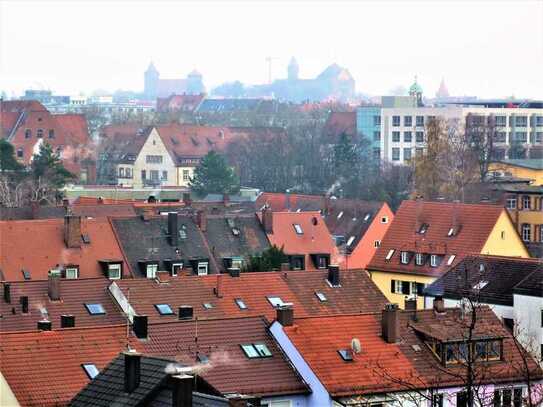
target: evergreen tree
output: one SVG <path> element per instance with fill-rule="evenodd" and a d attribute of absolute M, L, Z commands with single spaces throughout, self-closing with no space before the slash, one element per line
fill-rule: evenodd
<path fill-rule="evenodd" d="M 14 171 L 19 171 L 23 169 L 23 166 L 16 160 L 13 146 L 7 141 L 3 139 L 0 139 L 0 172 L 9 171 L 13 172 Z"/>
<path fill-rule="evenodd" d="M 267 271 L 280 270 L 281 264 L 287 262 L 289 258 L 284 254 L 283 248 L 278 248 L 275 244 L 258 255 L 250 256 L 247 264 L 244 271 L 251 272 L 263 272 Z"/>
<path fill-rule="evenodd" d="M 54 188 L 61 188 L 70 180 L 75 178 L 75 176 L 67 170 L 64 167 L 60 159 L 53 151 L 51 146 L 46 143 L 40 144 L 40 149 L 38 154 L 34 156 L 31 166 L 31 171 L 32 175 L 35 180 L 42 179 L 46 179 Z"/>
<path fill-rule="evenodd" d="M 347 134 L 342 133 L 337 144 L 333 147 L 333 167 L 336 177 L 337 182 L 342 190 L 344 196 L 349 197 L 356 195 L 359 181 L 359 173 L 361 161 L 360 153 L 357 145 L 353 143 Z"/>
<path fill-rule="evenodd" d="M 211 150 L 202 160 L 198 167 L 195 170 L 194 175 L 190 181 L 189 185 L 192 191 L 201 197 L 211 193 L 228 194 L 233 194 L 238 192 L 240 188 L 239 180 L 232 168 L 228 166 L 226 162 L 222 156 Z"/>

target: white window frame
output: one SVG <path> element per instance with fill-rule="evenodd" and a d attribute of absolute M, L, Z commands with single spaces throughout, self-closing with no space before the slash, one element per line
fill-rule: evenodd
<path fill-rule="evenodd" d="M 388 218 L 387 216 L 383 216 L 382 218 L 381 216 L 381 223 L 383 224 L 387 224 L 388 222 Z"/>
<path fill-rule="evenodd" d="M 293 224 L 293 226 L 295 230 L 296 234 L 301 235 L 303 235 L 303 230 L 300 224 L 295 224 L 297 223 Z"/>
<path fill-rule="evenodd" d="M 156 273 L 158 270 L 158 264 L 154 264 L 154 263 L 152 264 L 147 264 L 146 267 L 146 277 L 150 279 L 154 278 L 156 277 Z"/>
<path fill-rule="evenodd" d="M 122 273 L 122 269 L 121 264 L 117 263 L 113 264 L 108 264 L 108 278 L 111 280 L 116 280 L 121 279 Z M 115 273 L 115 274 L 112 273 L 116 272 Z"/>
<path fill-rule="evenodd" d="M 282 297 L 274 296 L 270 296 L 268 297 L 267 298 L 268 302 L 275 308 L 285 305 L 285 302 L 280 298 Z"/>
<path fill-rule="evenodd" d="M 506 205 L 507 209 L 517 209 L 517 198 L 515 197 L 513 198 L 507 198 Z"/>
<path fill-rule="evenodd" d="M 395 251 L 395 249 L 390 249 L 385 258 L 386 261 L 387 259 L 387 261 L 391 259 Z"/>
<path fill-rule="evenodd" d="M 452 254 L 452 256 L 451 254 L 448 260 L 447 263 L 448 266 L 452 265 L 453 261 L 454 262 L 456 255 Z"/>
<path fill-rule="evenodd" d="M 424 261 L 423 260 L 423 254 L 421 253 L 416 253 L 415 256 L 415 264 L 420 266 L 423 265 Z"/>
<path fill-rule="evenodd" d="M 78 267 L 67 267 L 65 270 L 65 278 L 68 279 L 78 279 L 79 275 L 79 271 Z M 69 273 L 74 273 L 75 271 L 75 276 L 73 276 L 69 277 Z"/>
<path fill-rule="evenodd" d="M 197 275 L 201 276 L 204 275 L 208 275 L 208 263 L 206 262 L 198 262 L 197 267 Z M 201 271 L 204 270 L 206 271 Z"/>
<path fill-rule="evenodd" d="M 433 267 L 438 267 L 438 256 L 434 254 L 431 254 L 430 257 L 430 266 Z"/>
<path fill-rule="evenodd" d="M 409 262 L 409 253 L 406 251 L 401 251 L 401 264 L 408 264 Z"/>
<path fill-rule="evenodd" d="M 531 240 L 531 226 L 532 225 L 526 223 L 522 224 L 522 240 L 525 242 L 530 242 Z"/>
<path fill-rule="evenodd" d="M 177 276 L 178 274 L 178 270 L 177 272 L 176 267 L 179 267 L 181 270 L 183 267 L 183 262 L 173 262 L 171 268 L 171 275 L 173 276 Z"/>
<path fill-rule="evenodd" d="M 347 246 L 351 246 L 354 241 L 356 237 L 354 236 L 350 236 L 347 242 Z"/>
<path fill-rule="evenodd" d="M 530 210 L 531 208 L 531 197 L 529 196 L 523 196 L 522 199 L 522 209 L 525 210 Z"/>
<path fill-rule="evenodd" d="M 375 248 L 379 248 L 381 244 L 381 241 L 379 240 L 375 240 L 374 242 L 374 246 Z"/>

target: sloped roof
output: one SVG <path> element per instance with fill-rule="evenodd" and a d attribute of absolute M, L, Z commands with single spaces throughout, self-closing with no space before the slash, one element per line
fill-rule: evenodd
<path fill-rule="evenodd" d="M 323 210 L 325 197 L 318 195 L 294 194 L 263 192 L 257 196 L 255 203 L 256 210 L 261 210 L 266 205 L 274 212 L 286 211 L 290 210 L 295 211 L 299 209 L 303 211 L 316 211 Z"/>
<path fill-rule="evenodd" d="M 205 96 L 204 94 L 182 94 L 180 95 L 172 95 L 168 97 L 164 98 L 157 98 L 157 111 L 172 111 L 176 110 L 187 111 L 192 111 L 201 103 Z"/>
<path fill-rule="evenodd" d="M 540 263 L 538 268 L 531 273 L 516 285 L 513 289 L 514 294 L 525 295 L 537 297 L 543 297 L 543 269 Z"/>
<path fill-rule="evenodd" d="M 498 162 L 500 163 L 512 166 L 522 167 L 530 169 L 539 170 L 543 170 L 543 160 L 539 159 L 510 159 L 506 160 L 502 160 Z"/>
<path fill-rule="evenodd" d="M 169 279 L 168 284 L 146 279 L 124 279 L 115 282 L 126 297 L 130 288 L 130 303 L 138 314 L 148 315 L 150 323 L 177 319 L 178 306 L 187 305 L 193 306 L 194 316 L 201 320 L 229 317 L 264 316 L 270 320 L 275 319 L 276 311 L 266 297 L 279 296 L 284 303 L 294 303 L 295 315 L 301 316 L 318 315 L 337 315 L 349 313 L 366 312 L 383 307 L 386 302 L 385 297 L 364 271 L 357 270 L 341 271 L 341 287 L 331 287 L 327 280 L 328 271 L 305 271 L 241 273 L 240 277 L 232 277 L 227 274 L 208 276 L 181 276 Z M 175 314 L 160 316 L 153 304 L 168 303 Z M 242 299 L 248 308 L 241 310 L 235 302 L 236 298 Z M 322 292 L 328 299 L 324 302 L 319 301 L 315 292 Z M 203 308 L 204 302 L 213 305 L 210 309 Z M 214 293 L 219 284 L 219 297 Z"/>
<path fill-rule="evenodd" d="M 26 110 L 41 111 L 45 111 L 47 110 L 43 104 L 36 100 L 11 100 L 7 101 L 2 101 L 0 104 L 0 111 L 5 112 L 21 112 Z"/>
<path fill-rule="evenodd" d="M 197 364 L 201 371 L 200 375 L 214 388 L 222 394 L 235 393 L 257 396 L 285 395 L 308 392 L 308 388 L 292 367 L 267 330 L 267 321 L 260 317 L 252 317 L 195 321 L 178 321 L 153 324 L 149 326 L 149 337 L 145 344 L 146 353 L 173 359 L 184 365 L 192 366 Z M 272 353 L 271 357 L 256 359 L 246 358 L 240 344 L 264 343 Z M 209 368 L 204 364 L 198 364 L 197 354 L 206 356 L 210 359 Z M 197 333 L 197 345 L 195 339 Z"/>
<path fill-rule="evenodd" d="M 24 406 L 43 407 L 67 405 L 70 399 L 90 380 L 81 365 L 85 363 L 95 364 L 100 371 L 120 352 L 127 347 L 126 325 L 91 328 L 69 328 L 61 330 L 0 333 L 0 370 L 20 404 Z M 131 337 L 127 340 L 132 348 L 138 348 L 139 344 Z"/>
<path fill-rule="evenodd" d="M 355 136 L 357 132 L 356 127 L 356 112 L 331 112 L 326 121 L 324 128 L 324 133 L 328 136 L 330 136 L 335 142 L 342 134 L 346 134 L 348 136 Z"/>
<path fill-rule="evenodd" d="M 382 240 L 381 245 L 368 265 L 368 269 L 436 276 L 443 274 L 449 267 L 455 264 L 468 254 L 479 254 L 483 248 L 489 236 L 499 217 L 505 210 L 502 206 L 487 204 L 468 204 L 405 200 L 400 206 L 393 221 Z M 423 266 L 414 266 L 414 260 L 410 260 L 409 264 L 400 264 L 401 251 L 436 254 L 445 256 L 439 267 L 430 267 L 428 260 Z M 427 230 L 423 235 L 417 232 L 417 211 L 419 215 L 419 223 L 428 225 Z M 460 227 L 454 235 L 449 237 L 448 232 L 453 227 L 455 216 Z M 455 255 L 454 262 L 450 265 L 446 264 L 450 255 Z M 390 250 L 394 250 L 392 257 L 388 261 L 386 258 Z"/>
<path fill-rule="evenodd" d="M 126 320 L 107 291 L 111 281 L 104 278 L 74 280 L 60 279 L 60 301 L 51 301 L 48 295 L 48 281 L 27 281 L 10 283 L 11 302 L 7 304 L 3 298 L 0 302 L 0 332 L 13 331 L 35 330 L 38 322 L 46 316 L 52 323 L 52 328 L 55 330 L 60 328 L 61 315 L 74 315 L 76 327 L 102 326 L 119 324 L 123 324 Z M 83 304 L 98 303 L 103 305 L 106 315 L 90 315 Z M 21 296 L 28 296 L 29 313 L 23 315 L 20 301 Z M 46 310 L 46 314 L 42 313 L 42 309 Z"/>
<path fill-rule="evenodd" d="M 79 216 L 96 218 L 97 217 L 124 217 L 135 216 L 136 212 L 133 205 L 129 204 L 101 204 L 93 205 L 87 204 L 85 205 L 78 205 L 72 206 L 71 210 L 74 215 Z"/>
<path fill-rule="evenodd" d="M 72 143 L 79 144 L 88 144 L 90 141 L 90 134 L 89 136 L 87 121 L 85 115 L 81 114 L 59 114 L 54 116 L 54 118 L 57 122 L 64 130 L 66 134 L 67 139 Z"/>
<path fill-rule="evenodd" d="M 518 284 L 525 285 L 525 279 L 538 270 L 543 271 L 543 261 L 539 259 L 524 259 L 498 256 L 476 255 L 466 257 L 454 267 L 426 288 L 425 293 L 434 296 L 438 295 L 448 298 L 460 299 L 466 297 L 476 297 L 477 301 L 490 304 L 513 306 L 513 293 Z M 543 297 L 543 290 L 539 293 Z M 536 287 L 532 283 L 530 287 Z"/>
<path fill-rule="evenodd" d="M 381 315 L 376 313 L 370 314 L 307 318 L 295 318 L 294 325 L 283 329 L 310 367 L 333 397 L 346 397 L 355 395 L 406 390 L 404 383 L 409 383 L 411 387 L 423 389 L 464 385 L 457 377 L 462 374 L 462 367 L 449 367 L 445 369 L 420 337 L 417 331 L 435 332 L 436 327 L 442 333 L 444 328 L 457 333 L 465 328 L 465 322 L 461 322 L 458 309 L 448 309 L 446 315 L 436 315 L 433 310 L 417 310 L 418 322 L 411 321 L 411 313 L 400 311 L 400 341 L 396 343 L 386 343 L 381 335 Z M 521 380 L 518 371 L 521 362 L 521 358 L 508 332 L 488 307 L 482 307 L 477 310 L 478 316 L 475 337 L 504 337 L 504 357 L 502 362 L 494 362 L 477 371 L 479 378 L 488 383 L 495 383 Z M 351 349 L 351 341 L 354 337 L 360 339 L 362 352 L 354 355 L 354 361 L 344 362 L 338 353 L 339 349 Z M 543 377 L 541 370 L 534 361 L 530 361 L 530 367 L 535 377 Z M 444 373 L 446 369 L 450 374 Z"/>
<path fill-rule="evenodd" d="M 81 248 L 67 248 L 64 239 L 64 219 L 58 219 L 13 221 L 0 221 L 0 263 L 1 279 L 8 281 L 24 281 L 22 270 L 24 269 L 30 272 L 32 280 L 46 280 L 49 270 L 59 265 L 79 265 L 79 278 L 104 277 L 98 261 L 106 259 L 123 261 L 123 276 L 129 276 L 127 265 L 108 219 L 103 218 L 87 219 L 81 219 L 81 233 L 90 237 L 90 243 L 81 243 Z"/>

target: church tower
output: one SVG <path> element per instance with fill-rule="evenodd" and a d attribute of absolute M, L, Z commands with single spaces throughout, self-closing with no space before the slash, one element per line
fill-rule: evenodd
<path fill-rule="evenodd" d="M 159 77 L 159 73 L 152 62 L 151 62 L 148 67 L 144 74 L 144 94 L 147 99 L 152 100 L 156 99 L 158 90 Z"/>
<path fill-rule="evenodd" d="M 417 106 L 423 106 L 423 103 L 422 98 L 423 92 L 422 87 L 418 84 L 417 80 L 417 76 L 415 76 L 415 78 L 414 83 L 410 86 L 409 91 L 409 96 L 415 97 L 417 104 Z"/>
<path fill-rule="evenodd" d="M 298 80 L 299 70 L 299 66 L 295 58 L 293 57 L 292 57 L 288 66 L 288 80 L 293 81 Z"/>
<path fill-rule="evenodd" d="M 438 90 L 436 93 L 436 98 L 441 99 L 447 98 L 449 97 L 449 93 L 444 81 L 444 79 L 443 77 Z"/>

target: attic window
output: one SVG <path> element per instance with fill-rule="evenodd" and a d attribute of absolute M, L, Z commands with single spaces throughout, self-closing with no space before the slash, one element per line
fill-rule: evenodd
<path fill-rule="evenodd" d="M 385 260 L 390 260 L 392 257 L 395 251 L 395 249 L 390 249 L 385 258 Z"/>
<path fill-rule="evenodd" d="M 337 351 L 343 360 L 347 362 L 351 362 L 354 360 L 353 357 L 351 350 L 345 349 L 341 349 Z"/>
<path fill-rule="evenodd" d="M 65 278 L 68 279 L 77 279 L 78 277 L 78 267 L 67 267 L 65 270 Z"/>
<path fill-rule="evenodd" d="M 327 300 L 327 298 L 324 293 L 320 292 L 315 292 L 315 294 L 321 303 L 322 302 L 326 302 Z"/>
<path fill-rule="evenodd" d="M 348 240 L 347 242 L 347 246 L 351 246 L 355 239 L 355 236 L 351 236 Z"/>
<path fill-rule="evenodd" d="M 456 256 L 453 254 L 452 256 L 451 254 L 447 262 L 447 265 L 450 266 L 453 262 Z"/>
<path fill-rule="evenodd" d="M 271 357 L 272 354 L 268 347 L 263 343 L 256 343 L 252 344 L 246 344 L 240 345 L 244 352 L 247 357 L 251 359 L 256 358 L 260 358 Z"/>
<path fill-rule="evenodd" d="M 90 315 L 104 315 L 106 314 L 105 310 L 101 304 L 99 303 L 86 303 L 84 304 L 87 310 Z"/>
<path fill-rule="evenodd" d="M 29 271 L 25 269 L 23 269 L 22 272 L 23 276 L 25 280 L 29 280 L 31 279 L 31 275 L 30 271 Z"/>
<path fill-rule="evenodd" d="M 83 243 L 88 244 L 92 243 L 91 242 L 90 237 L 88 234 L 82 234 L 81 238 L 82 238 Z"/>
<path fill-rule="evenodd" d="M 458 229 L 454 227 L 451 227 L 448 232 L 447 235 L 449 237 L 455 236 L 458 232 Z"/>
<path fill-rule="evenodd" d="M 285 304 L 281 298 L 279 297 L 267 297 L 267 298 L 271 305 L 275 308 L 282 306 Z"/>
<path fill-rule="evenodd" d="M 293 224 L 294 228 L 296 232 L 296 234 L 301 235 L 303 234 L 303 230 L 301 226 L 298 224 Z"/>
<path fill-rule="evenodd" d="M 388 223 L 388 218 L 389 217 L 385 216 L 381 218 L 381 223 L 385 224 Z"/>
<path fill-rule="evenodd" d="M 109 264 L 108 267 L 108 278 L 111 280 L 120 279 L 121 277 L 121 264 L 117 264 L 119 263 L 115 264 Z"/>
<path fill-rule="evenodd" d="M 367 213 L 364 218 L 364 220 L 363 218 L 364 222 L 367 222 L 371 216 L 371 214 L 369 213 Z"/>
<path fill-rule="evenodd" d="M 408 264 L 410 259 L 409 252 L 405 251 L 402 251 L 401 254 L 401 263 L 404 264 Z"/>
<path fill-rule="evenodd" d="M 342 211 L 337 215 L 337 219 L 341 219 L 341 218 L 343 215 L 343 211 Z"/>
<path fill-rule="evenodd" d="M 423 223 L 420 227 L 418 231 L 419 234 L 425 234 L 427 232 L 429 225 L 425 223 Z"/>
<path fill-rule="evenodd" d="M 207 309 L 212 309 L 213 307 L 214 306 L 210 303 L 204 303 L 202 304 L 204 309 L 209 310 Z"/>
<path fill-rule="evenodd" d="M 95 378 L 99 373 L 99 371 L 96 366 L 95 364 L 89 363 L 85 363 L 81 365 L 87 375 L 91 380 Z"/>
<path fill-rule="evenodd" d="M 440 260 L 438 256 L 434 254 L 433 253 L 430 257 L 430 266 L 433 267 L 437 267 L 439 266 Z"/>
<path fill-rule="evenodd" d="M 207 355 L 200 353 L 198 353 L 197 357 L 197 361 L 200 363 L 205 364 L 209 363 L 209 359 Z"/>
<path fill-rule="evenodd" d="M 484 288 L 490 282 L 483 280 L 481 281 L 480 281 L 476 284 L 473 287 L 474 290 L 480 290 Z"/>
<path fill-rule="evenodd" d="M 422 253 L 416 253 L 415 256 L 415 264 L 420 266 L 424 264 L 424 257 Z"/>
<path fill-rule="evenodd" d="M 241 298 L 237 298 L 236 297 L 235 302 L 240 309 L 242 310 L 246 310 L 248 308 L 247 306 Z"/>
<path fill-rule="evenodd" d="M 169 304 L 154 304 L 155 307 L 160 315 L 173 315 L 174 313 Z"/>

